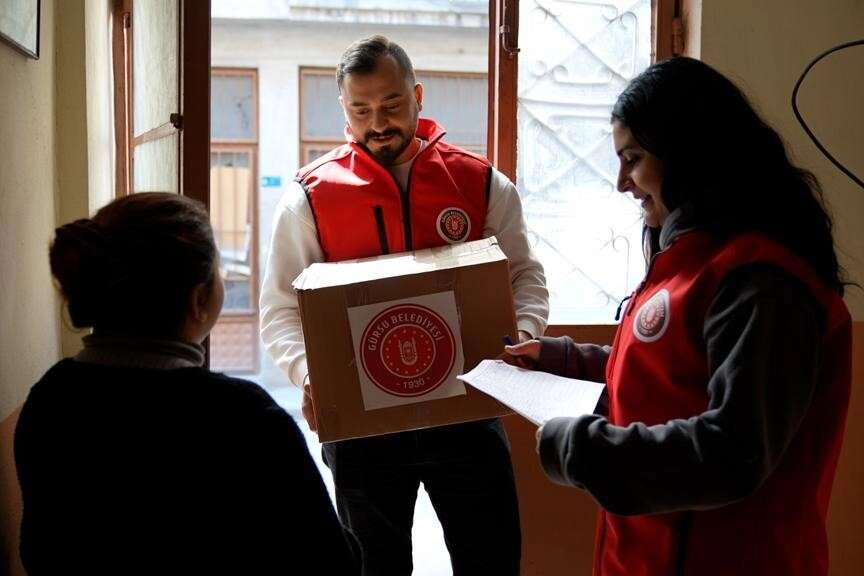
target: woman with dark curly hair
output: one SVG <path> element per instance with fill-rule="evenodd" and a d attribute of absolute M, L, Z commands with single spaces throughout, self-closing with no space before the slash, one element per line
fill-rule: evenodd
<path fill-rule="evenodd" d="M 738 87 L 708 65 L 690 58 L 676 58 L 653 65 L 629 83 L 616 102 L 612 116 L 614 145 L 620 161 L 617 188 L 642 203 L 648 272 L 627 303 L 612 347 L 575 343 L 568 338 L 544 338 L 505 348 L 509 362 L 534 363 L 539 370 L 607 383 L 608 409 L 602 414 L 552 419 L 538 431 L 538 452 L 547 475 L 556 482 L 586 489 L 600 505 L 594 575 L 827 575 L 826 514 L 845 423 L 851 381 L 851 321 L 842 299 L 844 286 L 833 243 L 831 225 L 815 177 L 791 164 L 779 135 L 760 118 Z"/>
<path fill-rule="evenodd" d="M 50 249 L 51 270 L 67 304 L 73 326 L 92 329 L 80 353 L 53 366 L 31 390 L 20 415 L 15 436 L 15 456 L 24 504 L 20 546 L 23 563 L 29 574 L 213 574 L 217 573 L 348 574 L 355 572 L 351 549 L 300 431 L 291 417 L 254 383 L 207 371 L 202 343 L 218 317 L 224 296 L 217 251 L 207 213 L 199 203 L 174 194 L 140 193 L 113 201 L 91 218 L 60 226 Z"/>

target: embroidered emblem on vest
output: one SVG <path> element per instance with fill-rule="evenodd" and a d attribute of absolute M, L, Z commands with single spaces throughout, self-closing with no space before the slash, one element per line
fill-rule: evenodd
<path fill-rule="evenodd" d="M 470 220 L 466 212 L 459 208 L 451 207 L 445 209 L 438 215 L 437 222 L 437 229 L 440 237 L 450 244 L 464 241 L 467 238 L 470 231 Z"/>
<path fill-rule="evenodd" d="M 661 289 L 643 304 L 636 313 L 633 325 L 633 332 L 635 337 L 642 342 L 653 342 L 659 340 L 665 332 L 669 324 L 670 308 L 670 299 L 668 290 Z"/>
<path fill-rule="evenodd" d="M 446 380 L 450 373 L 456 358 L 456 349 L 454 337 L 446 321 L 431 309 L 417 305 L 397 305 L 383 311 L 370 321 L 361 337 L 362 366 L 369 379 L 384 392 L 398 396 L 418 396 L 433 391 Z"/>

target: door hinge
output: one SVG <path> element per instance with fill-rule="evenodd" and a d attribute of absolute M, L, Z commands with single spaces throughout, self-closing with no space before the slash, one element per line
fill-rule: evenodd
<path fill-rule="evenodd" d="M 501 37 L 501 43 L 503 51 L 510 57 L 516 56 L 521 50 L 511 39 L 511 29 L 509 25 L 501 25 L 499 29 L 499 33 Z"/>
<path fill-rule="evenodd" d="M 675 17 L 672 22 L 672 54 L 675 56 L 684 55 L 684 34 L 682 17 Z"/>

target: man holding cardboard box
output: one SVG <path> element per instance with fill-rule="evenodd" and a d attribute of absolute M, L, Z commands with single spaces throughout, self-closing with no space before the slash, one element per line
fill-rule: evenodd
<path fill-rule="evenodd" d="M 313 431 L 316 427 L 297 296 L 290 282 L 313 262 L 333 262 L 448 245 L 495 235 L 508 260 L 520 340 L 542 335 L 548 313 L 548 298 L 542 266 L 535 259 L 528 245 L 520 201 L 514 185 L 484 158 L 443 142 L 444 130 L 433 121 L 419 118 L 424 88 L 416 82 L 412 65 L 403 49 L 381 35 L 356 42 L 345 51 L 337 69 L 337 82 L 345 115 L 347 143 L 298 171 L 297 179 L 280 202 L 275 215 L 270 257 L 261 294 L 261 335 L 268 351 L 294 384 L 304 387 L 303 414 Z M 411 532 L 417 489 L 422 481 L 442 524 L 455 576 L 488 574 L 516 576 L 519 572 L 521 540 L 518 507 L 508 445 L 500 420 L 495 419 L 326 443 L 323 456 L 334 476 L 340 520 L 356 534 L 362 549 L 364 575 L 408 575 L 412 572 Z"/>

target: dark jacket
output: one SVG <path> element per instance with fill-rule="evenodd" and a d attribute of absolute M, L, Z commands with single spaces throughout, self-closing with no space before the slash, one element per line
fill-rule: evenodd
<path fill-rule="evenodd" d="M 350 548 L 302 435 L 292 418 L 255 384 L 193 367 L 165 370 L 97 365 L 69 359 L 57 363 L 32 389 L 20 415 L 15 437 L 15 455 L 24 503 L 20 548 L 23 562 L 29 574 L 130 574 L 137 573 L 350 574 L 355 572 Z"/>

